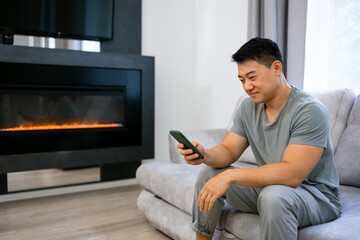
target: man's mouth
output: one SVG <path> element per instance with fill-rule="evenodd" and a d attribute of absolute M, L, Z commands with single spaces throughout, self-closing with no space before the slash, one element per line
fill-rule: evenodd
<path fill-rule="evenodd" d="M 253 92 L 255 93 L 248 93 L 249 96 L 253 98 L 257 95 L 257 92 Z"/>

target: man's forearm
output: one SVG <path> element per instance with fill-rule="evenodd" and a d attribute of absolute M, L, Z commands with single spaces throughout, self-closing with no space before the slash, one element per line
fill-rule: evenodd
<path fill-rule="evenodd" d="M 231 164 L 236 161 L 230 152 L 224 145 L 220 144 L 210 149 L 206 149 L 205 154 L 205 159 L 204 163 L 209 166 L 216 168 L 223 168 L 227 167 Z"/>
<path fill-rule="evenodd" d="M 254 168 L 248 168 L 232 169 L 223 173 L 229 175 L 231 180 L 230 181 L 231 184 L 236 184 L 251 187 L 264 187 L 270 185 L 283 185 L 293 187 L 295 187 L 300 184 L 302 180 L 295 177 L 294 170 L 289 164 L 280 162 L 282 163 L 273 163 Z"/>

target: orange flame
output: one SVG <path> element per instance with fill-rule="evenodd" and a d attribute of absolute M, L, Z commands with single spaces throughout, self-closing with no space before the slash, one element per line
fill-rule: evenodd
<path fill-rule="evenodd" d="M 59 125 L 54 124 L 42 125 L 21 125 L 18 127 L 0 129 L 0 131 L 20 131 L 39 130 L 47 130 L 66 129 L 71 129 L 98 128 L 104 128 L 119 127 L 123 125 L 121 124 L 114 123 L 108 124 L 101 124 L 95 123 L 93 124 L 75 123 L 71 124 L 67 124 Z"/>

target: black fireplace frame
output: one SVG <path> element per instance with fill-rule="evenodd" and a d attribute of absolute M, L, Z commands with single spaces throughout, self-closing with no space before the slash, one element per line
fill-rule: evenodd
<path fill-rule="evenodd" d="M 65 150 L 74 150 L 94 148 L 139 145 L 141 144 L 141 70 L 113 68 L 56 65 L 46 64 L 4 62 L 0 61 L 0 73 L 5 77 L 0 78 L 0 94 L 6 96 L 19 95 L 44 95 L 65 94 L 65 97 L 87 95 L 97 95 L 124 96 L 124 126 L 108 128 L 80 128 L 22 131 L 0 131 L 0 141 L 3 145 L 0 149 L 0 155 L 31 153 Z"/>
<path fill-rule="evenodd" d="M 0 193 L 7 193 L 7 173 L 23 171 L 56 168 L 73 168 L 91 166 L 101 166 L 101 181 L 106 181 L 134 177 L 136 168 L 141 164 L 141 160 L 154 158 L 154 57 L 129 54 L 111 53 L 98 53 L 67 50 L 35 48 L 16 46 L 0 45 L 0 62 L 34 64 L 46 64 L 58 66 L 94 67 L 103 68 L 124 69 L 141 71 L 141 126 L 140 133 L 141 141 L 132 144 L 114 147 L 71 150 L 63 150 L 55 151 L 0 155 Z"/>

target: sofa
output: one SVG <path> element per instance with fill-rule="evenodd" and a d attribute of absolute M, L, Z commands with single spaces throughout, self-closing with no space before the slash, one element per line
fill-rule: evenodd
<path fill-rule="evenodd" d="M 336 220 L 322 224 L 299 229 L 298 239 L 315 240 L 349 240 L 360 239 L 360 94 L 358 97 L 351 89 L 337 89 L 312 93 L 325 105 L 329 112 L 331 125 L 331 140 L 333 145 L 336 165 L 340 180 L 340 197 L 343 207 L 341 216 Z M 137 170 L 136 175 L 137 181 L 143 188 L 138 198 L 138 208 L 147 219 L 150 224 L 173 239 L 190 240 L 195 238 L 195 234 L 191 227 L 192 217 L 192 208 L 195 182 L 201 166 L 194 166 L 186 164 L 176 147 L 177 143 L 169 134 L 170 162 L 155 161 L 142 164 Z M 240 212 L 226 203 L 216 229 L 213 239 L 260 239 L 260 232 L 259 215 Z M 222 141 L 231 125 L 231 120 L 228 127 L 223 129 L 215 129 L 191 131 L 181 131 L 191 140 L 200 141 L 205 147 L 209 148 L 218 144 Z M 254 156 L 249 147 L 239 159 L 234 164 L 240 167 L 256 167 Z M 246 96 L 242 95 L 235 107 L 235 112 L 240 103 Z"/>

